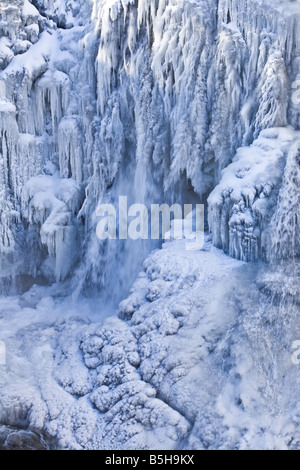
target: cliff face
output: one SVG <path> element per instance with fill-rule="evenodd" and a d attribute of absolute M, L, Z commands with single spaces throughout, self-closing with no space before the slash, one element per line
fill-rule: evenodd
<path fill-rule="evenodd" d="M 299 7 L 297 2 L 221 1 L 92 1 L 26 1 L 1 3 L 1 101 L 0 105 L 1 159 L 0 187 L 1 223 L 0 236 L 1 276 L 6 282 L 21 274 L 32 276 L 33 280 L 62 280 L 70 274 L 75 263 L 85 256 L 85 268 L 81 265 L 80 277 L 98 287 L 103 269 L 99 270 L 98 258 L 106 259 L 109 266 L 112 257 L 106 247 L 97 248 L 93 215 L 98 201 L 113 199 L 121 193 L 138 202 L 174 201 L 183 203 L 187 188 L 204 200 L 222 179 L 222 170 L 232 162 L 239 147 L 251 145 L 264 129 L 290 126 L 299 129 L 300 110 L 296 96 L 300 76 Z M 224 180 L 217 191 L 220 196 L 210 198 L 210 224 L 215 244 L 233 256 L 249 260 L 265 257 L 265 243 L 270 218 L 275 210 L 287 154 L 283 152 L 282 160 L 262 177 L 259 189 L 246 182 L 251 201 L 242 195 L 232 197 L 230 185 L 224 190 Z M 259 213 L 253 207 L 263 193 L 268 201 Z M 141 248 L 138 262 L 143 259 L 149 248 Z M 124 260 L 131 257 L 129 246 Z M 124 185 L 125 176 L 132 184 Z"/>

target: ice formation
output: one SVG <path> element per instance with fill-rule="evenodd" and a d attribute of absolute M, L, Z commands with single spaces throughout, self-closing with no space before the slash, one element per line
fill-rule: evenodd
<path fill-rule="evenodd" d="M 300 3 L 287 0 L 46 0 L 2 0 L 0 8 L 0 292 L 21 296 L 0 298 L 0 340 L 9 342 L 7 366 L 2 367 L 0 406 L 0 446 L 84 449 L 93 448 L 299 448 L 299 407 L 295 391 L 299 385 L 289 357 L 291 343 L 298 330 L 299 189 L 300 95 Z M 100 243 L 96 235 L 98 202 L 116 202 L 119 195 L 127 195 L 129 203 L 208 203 L 208 222 L 212 237 L 204 250 L 191 254 L 183 249 L 185 241 L 168 243 L 162 248 L 151 242 Z M 90 308 L 61 301 L 66 292 L 101 299 Z M 102 318 L 122 300 L 118 317 Z M 270 268 L 253 263 L 247 266 L 243 261 L 269 261 Z"/>
<path fill-rule="evenodd" d="M 1 124 L 3 167 L 1 171 L 4 180 L 2 201 L 1 253 L 20 258 L 22 254 L 18 247 L 25 244 L 31 249 L 30 240 L 26 239 L 26 218 L 21 209 L 21 189 L 31 178 L 47 172 L 48 165 L 55 165 L 62 179 L 72 178 L 85 189 L 86 194 L 79 221 L 84 223 L 90 241 L 79 257 L 85 256 L 87 269 L 79 275 L 86 278 L 82 288 L 100 279 L 99 265 L 94 255 L 97 240 L 91 240 L 95 207 L 106 195 L 109 187 L 112 201 L 120 192 L 139 202 L 163 197 L 171 202 L 186 197 L 188 187 L 193 189 L 188 198 L 202 197 L 203 201 L 220 180 L 222 170 L 231 163 L 238 148 L 252 143 L 264 129 L 290 125 L 297 129 L 299 125 L 299 107 L 295 103 L 292 85 L 299 79 L 299 6 L 294 2 L 267 2 L 216 2 L 212 0 L 192 2 L 140 1 L 137 6 L 132 1 L 49 2 L 25 0 L 3 5 L 2 23 Z M 246 260 L 263 256 L 264 240 L 257 239 L 251 248 L 243 248 L 248 242 L 248 233 L 238 230 L 242 239 L 215 243 L 235 256 Z M 46 254 L 42 238 L 39 260 L 30 273 L 24 271 L 24 262 L 21 274 L 40 273 Z M 5 268 L 6 258 L 1 255 L 1 278 L 14 277 Z M 137 256 L 136 273 L 148 249 Z M 134 186 L 124 187 L 124 178 L 134 180 Z M 107 252 L 107 265 L 114 261 Z M 128 263 L 129 253 L 123 263 Z"/>
<path fill-rule="evenodd" d="M 76 214 L 78 213 L 81 201 L 81 193 L 80 188 L 73 179 L 61 179 L 56 175 L 48 176 L 44 175 L 31 178 L 24 186 L 22 194 L 22 208 L 23 216 L 29 226 L 29 232 L 35 229 L 39 231 L 42 245 L 46 247 L 49 255 L 48 264 L 44 269 L 49 269 L 50 273 L 45 273 L 46 277 L 51 278 L 54 274 L 56 281 L 64 280 L 69 272 L 77 256 L 77 233 L 78 225 L 76 219 Z M 55 264 L 52 268 L 52 274 L 50 268 L 51 260 Z"/>
<path fill-rule="evenodd" d="M 247 261 L 254 261 L 260 259 L 270 259 L 274 253 L 269 247 L 275 239 L 274 231 L 269 227 L 272 216 L 276 208 L 284 172 L 286 182 L 292 180 L 289 160 L 293 158 L 293 172 L 299 171 L 295 162 L 295 153 L 298 149 L 300 141 L 300 133 L 292 129 L 284 128 L 271 128 L 261 132 L 258 139 L 250 146 L 238 149 L 237 155 L 232 162 L 223 172 L 221 181 L 209 197 L 209 221 L 213 236 L 214 244 L 235 258 Z M 282 233 L 275 236 L 281 245 L 287 244 L 284 250 L 291 251 L 290 239 L 285 240 Z M 296 244 L 298 239 L 296 235 L 297 225 L 292 227 L 290 221 L 283 227 L 289 232 L 293 231 Z M 285 215 L 292 209 L 292 217 L 297 218 L 297 195 L 293 208 L 285 211 Z M 276 230 L 280 230 L 279 221 L 276 221 Z M 296 246 L 293 252 L 297 255 Z M 285 194 L 284 201 L 288 200 Z"/>

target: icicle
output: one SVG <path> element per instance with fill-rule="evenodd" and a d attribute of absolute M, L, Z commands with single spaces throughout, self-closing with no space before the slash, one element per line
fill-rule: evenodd
<path fill-rule="evenodd" d="M 76 248 L 77 230 L 76 218 L 75 217 L 81 204 L 82 193 L 80 188 L 73 179 L 61 179 L 56 176 L 39 176 L 30 179 L 24 187 L 22 193 L 22 216 L 33 227 L 39 230 L 42 245 L 46 246 L 48 251 L 49 259 L 54 261 L 54 275 L 56 280 L 59 281 L 66 278 L 69 273 L 72 266 L 77 259 L 78 255 Z"/>
<path fill-rule="evenodd" d="M 60 173 L 63 178 L 67 178 L 71 177 L 79 183 L 83 182 L 83 149 L 82 134 L 79 128 L 77 116 L 70 118 L 65 118 L 60 122 L 58 138 L 59 156 L 59 161 Z"/>
<path fill-rule="evenodd" d="M 51 131 L 53 135 L 57 133 L 59 122 L 65 114 L 67 110 L 69 102 L 69 95 L 70 81 L 67 75 L 59 71 L 52 72 L 48 71 L 42 78 L 37 81 L 36 88 L 35 113 L 35 124 L 36 132 L 41 136 L 45 128 L 47 112 L 49 112 L 51 117 Z"/>

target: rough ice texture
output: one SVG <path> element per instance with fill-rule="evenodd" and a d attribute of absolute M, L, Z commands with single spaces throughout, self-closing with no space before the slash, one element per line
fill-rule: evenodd
<path fill-rule="evenodd" d="M 284 172 L 286 181 L 294 181 L 291 177 L 291 164 L 286 162 L 295 157 L 300 141 L 300 132 L 285 128 L 272 128 L 262 132 L 251 146 L 238 149 L 237 154 L 232 163 L 223 171 L 221 181 L 209 197 L 209 222 L 214 244 L 235 258 L 247 261 L 255 261 L 259 259 L 269 259 L 273 252 L 270 248 L 271 243 L 279 243 L 284 246 L 287 253 L 296 255 L 296 247 L 292 245 L 289 240 L 274 234 L 274 230 L 270 229 L 269 224 L 276 208 Z M 284 227 L 281 228 L 281 224 L 278 219 L 275 231 L 287 231 L 286 238 L 289 232 L 297 244 L 296 227 L 290 222 L 284 221 Z M 285 207 L 284 218 L 289 212 L 296 221 L 299 213 L 296 207 L 297 199 L 292 207 Z M 289 206 L 292 193 L 288 194 L 285 183 L 285 193 L 283 199 Z M 293 160 L 293 171 L 297 173 L 298 167 Z M 276 254 L 280 256 L 279 249 L 275 249 Z"/>
<path fill-rule="evenodd" d="M 279 193 L 278 203 L 270 225 L 271 241 L 269 248 L 269 258 L 274 261 L 279 260 L 295 260 L 299 258 L 300 252 L 299 223 L 300 225 L 300 194 L 299 190 L 300 184 L 300 141 L 299 137 L 294 143 L 289 153 L 285 170 L 284 175 L 283 183 Z"/>

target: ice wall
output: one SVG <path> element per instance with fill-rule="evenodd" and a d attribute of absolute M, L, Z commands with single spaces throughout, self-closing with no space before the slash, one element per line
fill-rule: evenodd
<path fill-rule="evenodd" d="M 142 1 L 132 8 L 128 1 L 125 8 L 121 2 L 96 2 L 94 4 L 94 14 L 98 20 L 101 34 L 97 60 L 98 108 L 103 115 L 114 90 L 123 98 L 134 89 L 135 124 L 137 136 L 137 158 L 167 165 L 163 168 L 165 188 L 172 187 L 185 171 L 197 192 L 204 194 L 218 181 L 221 171 L 232 159 L 238 146 L 252 141 L 264 128 L 287 125 L 290 112 L 289 123 L 297 127 L 299 123 L 299 115 L 294 110 L 290 99 L 292 92 L 291 86 L 298 73 L 299 38 L 299 26 L 294 9 L 287 9 L 286 16 L 276 6 L 260 2 L 220 2 L 208 1 L 190 2 Z M 137 97 L 144 100 L 141 107 Z M 140 158 L 139 151 L 144 153 Z"/>
<path fill-rule="evenodd" d="M 79 143 L 72 138 L 62 144 L 60 138 L 62 132 L 65 139 L 66 132 L 60 130 L 60 124 L 69 116 L 73 117 L 74 102 L 71 77 L 75 77 L 77 60 L 78 40 L 84 35 L 84 31 L 73 26 L 72 34 L 59 28 L 53 18 L 49 16 L 36 4 L 40 11 L 31 2 L 27 1 L 1 2 L 1 26 L 3 34 L 0 45 L 1 65 L 0 83 L 1 185 L 0 212 L 1 224 L 0 245 L 1 281 L 13 281 L 18 275 L 30 275 L 35 280 L 42 276 L 49 280 L 61 280 L 67 276 L 76 258 L 74 241 L 77 237 L 77 225 L 76 216 L 82 202 L 82 163 Z M 68 158 L 70 173 L 65 171 L 64 162 Z M 52 194 L 49 193 L 49 187 L 53 187 Z M 63 179 L 58 179 L 59 172 Z M 67 48 L 64 41 L 69 43 Z"/>
<path fill-rule="evenodd" d="M 99 151 L 105 164 L 102 174 L 110 187 L 115 181 L 116 169 L 124 159 L 119 157 L 126 154 L 125 166 L 129 161 L 134 188 L 128 191 L 139 200 L 155 202 L 155 197 L 173 202 L 186 198 L 184 187 L 190 185 L 203 201 L 221 180 L 223 171 L 233 160 L 239 147 L 245 146 L 247 168 L 253 181 L 248 183 L 249 194 L 231 198 L 228 194 L 214 205 L 215 198 L 210 198 L 210 225 L 215 244 L 236 258 L 247 260 L 267 259 L 266 248 L 270 239 L 268 226 L 276 205 L 290 144 L 296 137 L 292 129 L 279 131 L 273 138 L 262 133 L 266 129 L 293 127 L 299 129 L 299 107 L 293 98 L 295 81 L 299 78 L 299 6 L 292 2 L 272 2 L 222 1 L 176 2 L 168 1 L 112 2 L 95 1 L 93 14 L 100 37 L 96 60 L 97 111 L 101 118 L 98 137 L 95 142 L 95 154 Z M 91 243 L 87 254 L 88 282 L 99 277 L 95 261 L 95 243 Z M 237 192 L 244 189 L 240 170 L 239 176 L 232 175 Z M 114 125 L 116 139 L 110 140 L 110 132 Z M 111 193 L 120 191 L 118 184 L 114 184 Z M 255 141 L 254 148 L 246 150 Z M 92 186 L 96 194 L 94 182 L 92 177 Z"/>
<path fill-rule="evenodd" d="M 294 95 L 300 75 L 299 2 L 228 0 L 157 0 L 123 1 L 39 0 L 1 4 L 1 26 L 3 33 L 0 45 L 1 134 L 2 138 L 1 159 L 1 227 L 0 250 L 3 264 L 8 251 L 14 256 L 30 248 L 32 239 L 27 233 L 36 232 L 35 243 L 40 255 L 37 265 L 29 268 L 23 263 L 23 271 L 39 272 L 46 258 L 64 250 L 50 250 L 38 228 L 45 224 L 43 219 L 34 228 L 21 207 L 23 187 L 33 178 L 39 175 L 56 177 L 58 171 L 63 180 L 72 179 L 86 193 L 80 202 L 80 210 L 73 214 L 72 225 L 76 232 L 82 223 L 85 228 L 80 256 L 83 260 L 79 276 L 83 287 L 93 284 L 97 287 L 109 265 L 113 277 L 119 264 L 132 268 L 134 276 L 138 268 L 132 266 L 131 246 L 114 249 L 99 244 L 95 234 L 95 209 L 98 201 L 115 202 L 119 194 L 127 195 L 131 202 L 188 202 L 188 198 L 202 202 L 221 180 L 223 169 L 230 165 L 239 147 L 248 147 L 265 129 L 291 126 L 299 130 L 300 111 Z M 263 256 L 261 237 L 269 221 L 262 213 L 250 215 L 262 219 L 258 224 L 265 227 L 255 234 L 256 240 L 252 248 L 240 248 L 248 243 L 247 230 L 240 230 L 238 246 L 223 211 L 211 205 L 211 228 L 217 245 L 239 258 L 252 259 Z M 275 174 L 270 176 L 276 187 L 271 204 L 275 211 L 277 185 L 281 184 L 285 161 L 282 157 L 280 178 L 277 165 L 273 166 Z M 140 263 L 151 246 L 142 246 L 136 251 L 135 262 Z M 225 212 L 237 202 L 232 200 L 225 204 Z M 0 274 L 6 276 L 4 267 Z"/>
<path fill-rule="evenodd" d="M 293 144 L 288 155 L 284 176 L 283 183 L 279 193 L 278 203 L 270 225 L 271 241 L 269 248 L 269 256 L 271 260 L 294 260 L 300 256 L 299 224 L 300 222 L 300 194 L 299 190 L 300 182 L 300 140 L 299 137 Z"/>

